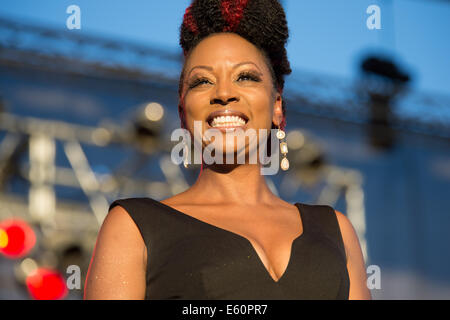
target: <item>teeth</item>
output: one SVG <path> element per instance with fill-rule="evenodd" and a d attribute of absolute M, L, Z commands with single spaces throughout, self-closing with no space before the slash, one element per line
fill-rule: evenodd
<path fill-rule="evenodd" d="M 211 125 L 212 127 L 223 126 L 241 126 L 245 125 L 246 121 L 242 118 L 238 116 L 220 116 L 214 118 Z"/>

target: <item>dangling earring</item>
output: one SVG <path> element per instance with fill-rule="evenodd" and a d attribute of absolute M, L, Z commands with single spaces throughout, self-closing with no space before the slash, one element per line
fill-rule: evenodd
<path fill-rule="evenodd" d="M 185 139 L 183 142 L 184 146 L 183 147 L 183 163 L 185 168 L 188 168 L 189 160 L 189 147 Z"/>
<path fill-rule="evenodd" d="M 289 162 L 286 155 L 287 155 L 288 151 L 288 147 L 285 139 L 286 135 L 284 131 L 280 129 L 279 125 L 278 127 L 278 131 L 276 135 L 277 137 L 280 141 L 280 150 L 283 155 L 283 158 L 281 162 L 281 168 L 284 172 L 285 171 L 289 169 Z M 283 139 L 283 143 L 282 141 Z"/>

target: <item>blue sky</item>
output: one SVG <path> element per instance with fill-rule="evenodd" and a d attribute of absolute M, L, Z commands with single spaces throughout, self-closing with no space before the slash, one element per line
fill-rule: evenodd
<path fill-rule="evenodd" d="M 295 0 L 284 0 L 291 35 L 288 45 L 288 53 L 293 69 L 299 72 L 309 71 L 332 76 L 354 77 L 357 71 L 357 65 L 362 54 L 371 50 L 377 50 L 392 55 L 400 65 L 409 69 L 414 79 L 413 87 L 430 93 L 438 92 L 450 95 L 450 43 L 449 39 L 450 23 L 450 2 L 431 0 L 311 0 L 307 1 Z M 75 32 L 135 41 L 145 44 L 155 45 L 174 50 L 178 49 L 178 30 L 184 11 L 191 0 L 169 0 L 165 1 L 145 0 L 114 1 L 110 0 L 2 0 L 0 15 L 24 22 L 36 22 L 66 29 L 67 10 L 68 5 L 77 4 L 81 9 L 81 30 L 71 30 Z M 381 30 L 369 30 L 366 25 L 366 21 L 369 16 L 365 11 L 370 4 L 377 4 L 381 10 Z"/>

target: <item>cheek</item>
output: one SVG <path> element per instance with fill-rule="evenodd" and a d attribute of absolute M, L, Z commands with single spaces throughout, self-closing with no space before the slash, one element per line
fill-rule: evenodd
<path fill-rule="evenodd" d="M 271 128 L 273 109 L 273 99 L 270 93 L 268 96 L 267 92 L 260 91 L 253 94 L 245 95 L 252 113 L 255 124 L 259 127 L 264 128 L 266 127 Z"/>
<path fill-rule="evenodd" d="M 209 101 L 206 94 L 198 93 L 187 93 L 184 98 L 184 108 L 185 118 L 188 128 L 192 130 L 195 120 L 199 120 L 204 121 L 203 116 L 205 108 L 207 108 Z"/>

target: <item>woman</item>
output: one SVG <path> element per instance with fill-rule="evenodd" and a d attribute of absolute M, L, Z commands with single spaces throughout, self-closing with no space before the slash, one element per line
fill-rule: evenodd
<path fill-rule="evenodd" d="M 186 191 L 162 201 L 146 198 L 129 198 L 113 202 L 99 233 L 85 287 L 85 299 L 370 299 L 363 258 L 355 231 L 346 216 L 328 206 L 287 203 L 271 192 L 260 170 L 262 164 L 246 162 L 232 164 L 202 163 L 202 170 L 195 184 Z M 222 132 L 234 127 L 246 129 L 277 129 L 282 138 L 286 121 L 282 92 L 285 75 L 291 73 L 285 47 L 289 35 L 284 11 L 277 0 L 195 0 L 186 11 L 181 29 L 180 43 L 184 51 L 185 61 L 179 85 L 181 126 L 194 136 L 194 121 L 202 121 L 201 136 L 205 137 L 206 130 L 214 127 Z M 247 143 L 244 148 L 225 149 L 235 159 L 243 149 L 247 156 L 253 147 Z M 201 143 L 204 148 L 214 142 L 203 138 Z M 223 115 L 232 115 L 238 118 L 219 118 Z M 224 139 L 223 143 L 228 146 L 230 142 Z"/>

